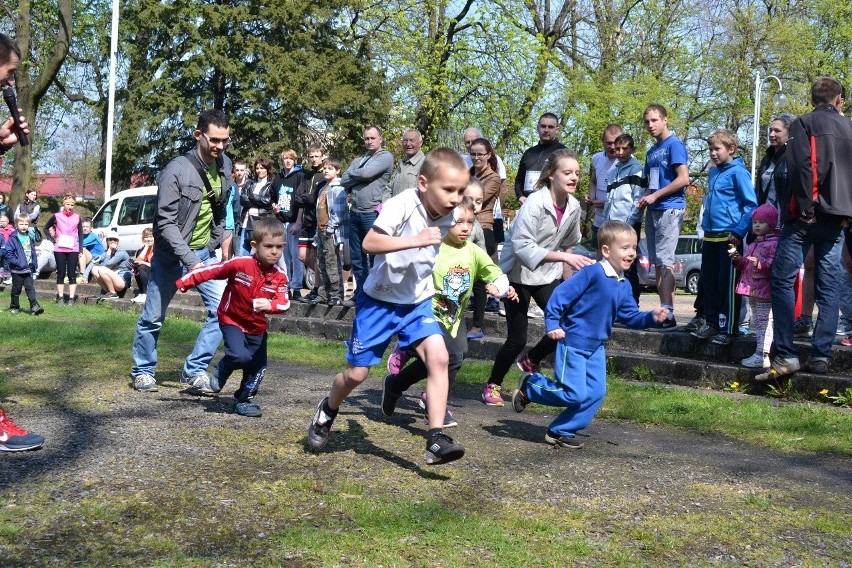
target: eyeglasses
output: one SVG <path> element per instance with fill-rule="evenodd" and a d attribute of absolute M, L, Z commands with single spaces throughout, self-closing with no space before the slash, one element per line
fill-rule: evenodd
<path fill-rule="evenodd" d="M 478 158 L 485 157 L 489 155 L 489 153 L 472 153 L 470 154 L 471 158 Z"/>
<path fill-rule="evenodd" d="M 230 137 L 226 138 L 211 138 L 206 132 L 202 132 L 203 137 L 212 145 L 217 145 L 221 144 L 224 146 L 228 146 L 231 140 Z"/>

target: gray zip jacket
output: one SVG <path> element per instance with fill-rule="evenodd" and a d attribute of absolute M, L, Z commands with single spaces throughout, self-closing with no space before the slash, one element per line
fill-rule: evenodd
<path fill-rule="evenodd" d="M 364 154 L 355 159 L 341 177 L 340 183 L 351 195 L 351 210 L 355 213 L 372 213 L 381 202 L 390 177 L 394 162 L 393 156 L 388 150 L 380 149 L 374 154 Z"/>
<path fill-rule="evenodd" d="M 155 240 L 155 254 L 161 252 L 176 256 L 185 267 L 190 268 L 201 262 L 194 252 L 188 247 L 201 206 L 201 200 L 207 198 L 207 189 L 198 170 L 207 171 L 207 166 L 198 155 L 197 148 L 193 148 L 190 152 L 171 161 L 158 175 L 157 210 L 153 228 Z M 232 165 L 230 158 L 223 154 L 217 161 L 222 187 L 218 197 L 212 204 L 213 218 L 210 239 L 205 247 L 212 253 L 220 244 L 223 236 L 228 189 L 231 185 Z"/>
<path fill-rule="evenodd" d="M 542 188 L 529 195 L 519 211 L 511 227 L 511 234 L 503 247 L 500 259 L 500 267 L 508 275 L 510 282 L 533 286 L 549 284 L 562 278 L 563 266 L 561 262 L 543 262 L 548 252 L 566 250 L 575 246 L 581 241 L 580 220 L 581 212 L 579 202 L 569 194 L 561 224 L 557 225 L 556 212 L 548 188 Z"/>

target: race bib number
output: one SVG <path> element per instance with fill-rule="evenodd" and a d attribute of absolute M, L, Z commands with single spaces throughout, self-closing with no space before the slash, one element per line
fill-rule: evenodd
<path fill-rule="evenodd" d="M 57 240 L 56 245 L 62 248 L 69 248 L 69 249 L 74 247 L 74 238 L 69 235 L 60 235 Z"/>
<path fill-rule="evenodd" d="M 535 186 L 540 176 L 541 171 L 527 171 L 525 176 L 524 185 L 524 193 L 528 194 L 535 191 Z"/>

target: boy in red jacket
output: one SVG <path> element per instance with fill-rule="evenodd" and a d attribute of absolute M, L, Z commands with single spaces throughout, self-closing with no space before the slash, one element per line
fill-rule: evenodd
<path fill-rule="evenodd" d="M 176 286 L 181 292 L 208 280 L 227 278 L 228 282 L 217 312 L 226 352 L 210 379 L 211 387 L 217 393 L 236 369 L 243 369 L 243 380 L 235 395 L 234 412 L 243 416 L 258 417 L 262 414 L 260 407 L 252 401 L 264 377 L 267 363 L 267 321 L 265 313 L 279 313 L 289 309 L 288 280 L 284 269 L 277 265 L 285 245 L 283 224 L 274 217 L 259 219 L 254 225 L 251 256 L 234 258 L 226 262 L 201 266 L 176 281 Z"/>

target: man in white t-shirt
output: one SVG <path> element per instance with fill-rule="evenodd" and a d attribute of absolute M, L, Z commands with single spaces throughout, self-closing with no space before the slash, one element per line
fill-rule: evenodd
<path fill-rule="evenodd" d="M 605 221 L 603 213 L 607 198 L 608 174 L 617 161 L 615 155 L 615 139 L 624 132 L 620 124 L 612 123 L 605 128 L 602 136 L 603 150 L 594 154 L 591 159 L 589 194 L 585 199 L 586 208 L 594 207 L 594 217 L 592 231 L 592 250 L 597 250 L 597 233 L 600 227 Z"/>

